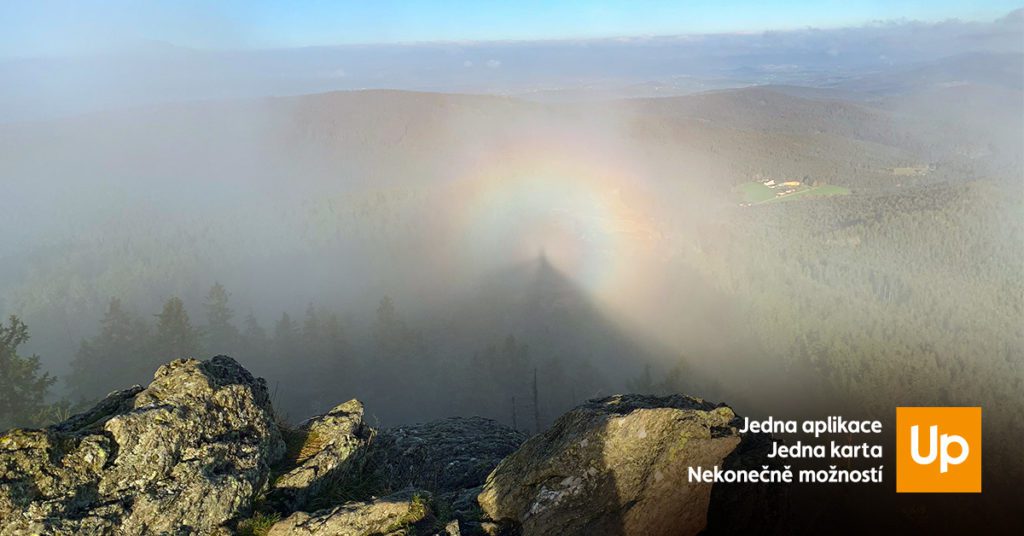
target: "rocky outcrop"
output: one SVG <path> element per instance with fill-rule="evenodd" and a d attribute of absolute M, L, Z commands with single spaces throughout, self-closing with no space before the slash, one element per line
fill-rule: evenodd
<path fill-rule="evenodd" d="M 360 401 L 353 399 L 334 408 L 326 414 L 309 419 L 296 430 L 291 432 L 293 441 L 283 473 L 274 480 L 268 499 L 280 509 L 289 512 L 307 507 L 330 486 L 354 472 L 353 464 L 359 461 L 364 450 L 373 437 L 374 431 L 363 422 L 364 407 Z"/>
<path fill-rule="evenodd" d="M 768 436 L 739 436 L 738 419 L 730 408 L 683 396 L 657 397 L 626 395 L 591 401 L 562 416 L 549 430 L 526 441 L 525 435 L 486 418 L 457 418 L 376 431 L 363 422 L 363 404 L 353 399 L 293 429 L 276 424 L 264 380 L 254 378 L 230 357 L 218 356 L 208 361 L 178 360 L 159 368 L 151 385 L 114 392 L 92 409 L 45 430 L 12 430 L 0 435 L 0 536 L 89 534 L 100 535 L 272 534 L 277 536 L 446 534 L 450 535 L 567 534 L 651 535 L 747 532 L 770 525 L 764 512 L 777 510 L 774 494 L 765 486 L 715 487 L 686 480 L 690 466 L 760 467 L 772 445 Z"/>
<path fill-rule="evenodd" d="M 403 536 L 420 533 L 415 529 L 432 528 L 433 520 L 430 508 L 430 494 L 420 491 L 407 490 L 369 501 L 354 501 L 329 509 L 322 510 L 312 514 L 298 512 L 273 525 L 268 532 L 268 536 Z"/>
<path fill-rule="evenodd" d="M 591 401 L 560 417 L 549 430 L 530 439 L 516 452 L 501 462 L 489 477 L 478 500 L 486 516 L 521 531 L 525 536 L 545 534 L 582 535 L 598 534 L 654 536 L 696 534 L 705 529 L 712 485 L 704 483 L 689 483 L 686 472 L 689 466 L 720 466 L 740 445 L 739 420 L 729 407 L 679 395 L 664 397 L 625 395 Z"/>
<path fill-rule="evenodd" d="M 219 356 L 208 361 L 176 360 L 160 368 L 149 386 L 113 393 L 90 411 L 44 430 L 11 430 L 0 437 L 0 534 L 213 534 L 223 531 L 232 521 L 248 511 L 256 494 L 267 485 L 271 465 L 284 451 L 264 381 L 256 379 L 231 358 Z"/>
<path fill-rule="evenodd" d="M 334 534 L 349 522 L 355 534 L 367 527 L 368 519 L 389 519 L 399 514 L 402 508 L 396 498 L 406 497 L 413 489 L 423 506 L 440 505 L 445 514 L 446 527 L 432 527 L 443 533 L 459 533 L 460 521 L 476 526 L 479 520 L 476 498 L 487 476 L 499 462 L 526 441 L 524 434 L 485 418 L 454 418 L 370 432 L 361 424 L 362 406 L 356 401 L 351 401 L 331 411 L 336 417 L 328 420 L 319 417 L 299 429 L 321 434 L 324 440 L 307 441 L 305 449 L 319 449 L 275 482 L 268 501 L 281 511 L 282 501 L 276 499 L 283 489 L 302 490 L 307 500 L 283 504 L 323 507 L 325 503 L 337 504 L 361 494 L 365 496 L 386 495 L 383 499 L 346 502 L 340 507 L 296 513 L 274 525 L 271 534 Z M 326 485 L 312 486 L 309 482 L 326 482 Z M 335 476 L 324 477 L 332 470 Z"/>

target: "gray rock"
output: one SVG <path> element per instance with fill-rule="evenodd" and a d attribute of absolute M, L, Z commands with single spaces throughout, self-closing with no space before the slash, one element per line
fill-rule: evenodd
<path fill-rule="evenodd" d="M 149 386 L 113 393 L 91 410 L 45 430 L 11 430 L 0 437 L 0 535 L 43 534 L 212 534 L 224 532 L 224 527 L 251 507 L 253 498 L 267 483 L 270 465 L 283 454 L 284 449 L 263 380 L 254 378 L 231 358 L 219 356 L 208 361 L 176 360 L 160 368 Z"/>
<path fill-rule="evenodd" d="M 488 478 L 478 500 L 485 514 L 492 520 L 521 529 L 524 535 L 550 534 L 573 535 L 607 534 L 656 536 L 697 534 L 706 527 L 711 484 L 688 482 L 687 469 L 690 465 L 708 467 L 719 465 L 740 445 L 739 420 L 730 408 L 679 395 L 664 397 L 621 395 L 589 402 L 560 417 L 549 430 L 528 440 L 519 450 L 501 462 Z"/>
<path fill-rule="evenodd" d="M 362 405 L 354 400 L 332 410 L 328 416 L 315 418 L 299 429 L 319 434 L 320 438 L 307 444 L 307 451 L 295 468 L 288 471 L 275 482 L 268 503 L 279 512 L 308 511 L 344 503 L 352 508 L 327 513 L 323 510 L 313 513 L 297 512 L 277 529 L 287 526 L 297 534 L 322 533 L 309 531 L 350 530 L 357 534 L 363 525 L 348 529 L 343 525 L 347 521 L 361 522 L 363 513 L 380 511 L 379 503 L 371 511 L 365 508 L 376 501 L 365 501 L 372 495 L 389 495 L 398 490 L 419 489 L 430 493 L 445 515 L 445 519 L 456 522 L 442 528 L 450 532 L 459 529 L 458 520 L 479 521 L 479 507 L 476 503 L 476 496 L 490 471 L 525 440 L 525 435 L 491 420 L 482 418 L 453 418 L 374 432 L 362 422 Z M 291 490 L 287 497 L 295 500 L 281 500 L 284 490 Z"/>
<path fill-rule="evenodd" d="M 461 536 L 460 526 L 458 520 L 452 520 L 445 525 L 443 534 L 446 536 Z"/>
<path fill-rule="evenodd" d="M 482 485 L 490 472 L 504 458 L 516 450 L 526 439 L 526 435 L 487 418 L 476 417 L 454 417 L 426 423 L 381 430 L 368 451 L 365 471 L 369 477 L 383 485 L 386 490 L 402 489 L 409 486 L 429 490 L 438 495 L 454 493 Z"/>
<path fill-rule="evenodd" d="M 255 379 L 231 358 L 219 356 L 208 361 L 178 360 L 159 368 L 151 385 L 114 392 L 92 409 L 44 430 L 15 429 L 0 435 L 0 536 L 94 534 L 143 535 L 230 534 L 232 528 L 257 528 L 278 535 L 405 535 L 611 534 L 644 535 L 747 532 L 749 526 L 765 527 L 764 510 L 776 496 L 763 485 L 726 489 L 686 481 L 688 465 L 743 467 L 762 464 L 772 442 L 768 436 L 740 436 L 735 429 L 740 422 L 730 408 L 687 397 L 618 396 L 592 401 L 561 417 L 550 430 L 527 441 L 523 434 L 483 418 L 455 418 L 375 432 L 363 422 L 363 405 L 353 399 L 287 433 L 293 446 L 287 457 L 263 379 Z M 755 497 L 762 508 L 751 508 L 745 497 Z"/>
<path fill-rule="evenodd" d="M 328 487 L 346 477 L 375 433 L 363 420 L 364 409 L 362 403 L 354 399 L 337 406 L 326 414 L 309 419 L 295 431 L 295 446 L 290 453 L 289 467 L 273 483 L 268 499 L 281 510 L 288 512 L 306 508 Z"/>
<path fill-rule="evenodd" d="M 400 536 L 415 534 L 415 528 L 433 525 L 432 514 L 429 504 L 431 499 L 429 493 L 421 491 L 407 490 L 384 497 L 368 501 L 353 501 L 333 508 L 321 510 L 313 513 L 297 512 L 285 519 L 274 524 L 268 532 L 268 536 Z"/>

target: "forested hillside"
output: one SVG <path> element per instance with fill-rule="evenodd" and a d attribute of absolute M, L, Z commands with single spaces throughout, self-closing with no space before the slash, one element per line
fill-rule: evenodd
<path fill-rule="evenodd" d="M 227 353 L 269 380 L 276 407 L 296 418 L 328 409 L 342 392 L 365 400 L 382 423 L 405 423 L 455 414 L 481 414 L 532 432 L 584 399 L 617 391 L 681 392 L 728 399 L 753 414 L 777 410 L 823 412 L 853 408 L 886 419 L 895 405 L 983 405 L 991 446 L 1019 444 L 1024 415 L 1017 403 L 1024 378 L 1022 193 L 1013 113 L 993 114 L 987 94 L 1011 94 L 1010 113 L 1020 109 L 1020 88 L 976 86 L 972 122 L 947 106 L 949 96 L 929 90 L 929 99 L 887 94 L 843 101 L 839 91 L 800 96 L 791 89 L 754 88 L 676 98 L 564 105 L 530 103 L 506 98 L 391 92 L 339 93 L 228 104 L 207 103 L 91 116 L 2 131 L 5 167 L 27 181 L 12 192 L 2 216 L 11 238 L 0 252 L 0 309 L 21 319 L 10 324 L 4 357 L 38 380 L 7 422 L 43 421 L 127 384 L 144 382 L 157 364 L 175 356 Z M 836 187 L 840 195 L 744 206 L 738 185 L 770 182 Z M 20 225 L 41 206 L 56 207 L 39 226 Z M 118 134 L 89 135 L 102 122 Z"/>

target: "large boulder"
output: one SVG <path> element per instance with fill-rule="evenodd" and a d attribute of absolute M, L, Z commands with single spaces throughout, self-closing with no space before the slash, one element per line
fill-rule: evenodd
<path fill-rule="evenodd" d="M 602 534 L 659 536 L 696 534 L 705 529 L 712 484 L 688 482 L 687 467 L 696 466 L 710 467 L 722 464 L 740 445 L 739 420 L 729 407 L 679 395 L 664 397 L 621 395 L 588 402 L 559 418 L 549 430 L 528 440 L 520 449 L 500 463 L 488 478 L 478 501 L 486 516 L 528 536 L 543 534 L 579 535 Z"/>
<path fill-rule="evenodd" d="M 361 402 L 354 399 L 337 406 L 326 414 L 311 418 L 290 433 L 291 444 L 283 471 L 273 482 L 269 500 L 280 510 L 289 512 L 311 506 L 329 492 L 330 487 L 337 484 L 352 472 L 353 464 L 360 460 L 364 450 L 376 432 L 363 421 L 364 408 Z"/>
<path fill-rule="evenodd" d="M 202 362 L 192 359 L 173 361 L 158 370 L 151 385 L 113 393 L 90 411 L 43 430 L 11 430 L 0 437 L 0 535 L 43 534 L 212 534 L 223 532 L 236 519 L 249 511 L 255 496 L 267 485 L 271 464 L 283 454 L 284 449 L 263 379 L 256 379 L 231 358 L 220 356 Z"/>
<path fill-rule="evenodd" d="M 268 536 L 404 536 L 418 533 L 416 529 L 432 528 L 433 520 L 430 505 L 431 496 L 426 492 L 410 490 L 405 490 L 388 496 L 368 501 L 352 501 L 333 508 L 321 510 L 313 513 L 297 512 L 285 519 L 274 524 L 268 532 Z"/>

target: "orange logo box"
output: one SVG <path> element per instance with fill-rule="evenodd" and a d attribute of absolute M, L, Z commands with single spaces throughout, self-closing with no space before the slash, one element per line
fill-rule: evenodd
<path fill-rule="evenodd" d="M 982 436 L 981 432 L 982 412 L 980 407 L 896 407 L 897 440 L 896 473 L 896 493 L 981 493 Z"/>

